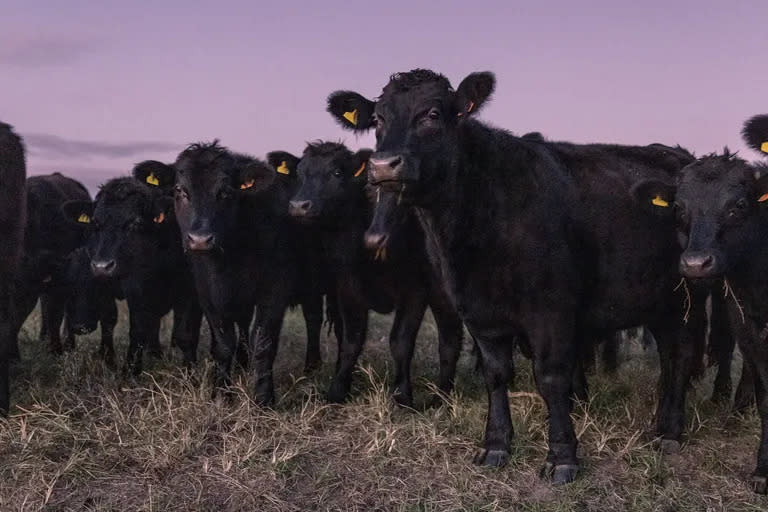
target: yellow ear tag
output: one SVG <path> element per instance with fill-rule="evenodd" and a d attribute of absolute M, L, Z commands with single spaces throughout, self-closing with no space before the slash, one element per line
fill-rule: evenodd
<path fill-rule="evenodd" d="M 768 153 L 768 140 L 767 142 L 763 142 L 761 146 L 761 151 L 767 153 Z"/>
<path fill-rule="evenodd" d="M 158 178 L 153 174 L 155 173 L 150 173 L 146 178 L 146 182 L 151 185 L 155 186 L 159 186 L 160 183 Z"/>
<path fill-rule="evenodd" d="M 359 110 L 355 109 L 353 111 L 349 112 L 344 112 L 342 116 L 352 124 L 356 126 L 358 121 L 358 111 Z"/>
<path fill-rule="evenodd" d="M 165 219 L 165 213 L 163 212 L 161 212 L 153 219 L 154 223 L 159 224 L 163 223 Z"/>
<path fill-rule="evenodd" d="M 758 202 L 763 202 L 768 201 L 768 193 L 764 194 L 758 199 Z"/>
<path fill-rule="evenodd" d="M 277 172 L 281 174 L 288 175 L 290 174 L 290 170 L 287 165 L 286 161 L 282 161 L 281 165 L 276 169 Z"/>
<path fill-rule="evenodd" d="M 81 213 L 77 220 L 78 223 L 89 223 L 92 221 L 91 220 L 90 216 L 84 213 Z"/>
<path fill-rule="evenodd" d="M 255 182 L 254 181 L 253 179 L 252 179 L 245 182 L 240 185 L 240 189 L 243 190 L 249 189 L 253 187 Z"/>
<path fill-rule="evenodd" d="M 366 164 L 364 161 L 363 163 L 359 169 L 358 169 L 354 175 L 354 177 L 358 177 L 362 174 L 365 169 Z"/>
<path fill-rule="evenodd" d="M 658 195 L 657 195 L 653 198 L 652 203 L 653 205 L 661 207 L 668 207 L 669 203 L 663 199 Z"/>

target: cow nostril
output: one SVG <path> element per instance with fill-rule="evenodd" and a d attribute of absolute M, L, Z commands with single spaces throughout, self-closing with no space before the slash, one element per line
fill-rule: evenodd
<path fill-rule="evenodd" d="M 387 237 L 386 235 L 377 233 L 367 233 L 364 238 L 366 248 L 370 250 L 375 250 L 379 249 L 386 243 Z"/>
<path fill-rule="evenodd" d="M 402 162 L 402 158 L 399 156 L 393 158 L 388 162 L 388 166 L 392 169 L 394 169 L 398 167 Z"/>
<path fill-rule="evenodd" d="M 309 213 L 311 209 L 313 204 L 311 200 L 305 200 L 303 201 L 290 201 L 289 209 L 291 214 L 297 216 L 301 216 L 305 215 Z"/>
<path fill-rule="evenodd" d="M 708 269 L 712 267 L 714 263 L 714 259 L 712 255 L 710 254 L 703 258 L 700 264 L 701 268 L 706 269 Z"/>

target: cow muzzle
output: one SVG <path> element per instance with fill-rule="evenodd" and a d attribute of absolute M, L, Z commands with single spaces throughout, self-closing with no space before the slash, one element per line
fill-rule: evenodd
<path fill-rule="evenodd" d="M 91 263 L 91 270 L 94 277 L 99 278 L 110 278 L 114 276 L 117 268 L 116 262 L 113 258 L 109 260 L 93 260 Z"/>
<path fill-rule="evenodd" d="M 404 179 L 404 171 L 405 167 L 403 157 L 399 155 L 382 155 L 369 158 L 369 178 L 372 183 L 376 184 L 389 181 L 399 181 Z"/>
<path fill-rule="evenodd" d="M 215 236 L 211 233 L 205 232 L 191 232 L 187 234 L 187 245 L 190 251 L 211 251 L 215 246 Z"/>
<path fill-rule="evenodd" d="M 688 278 L 701 279 L 717 277 L 720 272 L 720 265 L 719 259 L 713 251 L 696 251 L 694 252 L 686 252 L 681 255 L 679 265 L 679 269 L 682 275 Z"/>

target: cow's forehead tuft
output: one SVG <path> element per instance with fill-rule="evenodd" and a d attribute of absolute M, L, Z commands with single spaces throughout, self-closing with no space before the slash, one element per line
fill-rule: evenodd
<path fill-rule="evenodd" d="M 447 78 L 441 74 L 425 69 L 415 69 L 408 72 L 401 72 L 391 75 L 389 83 L 384 87 L 382 95 L 405 92 L 414 88 L 427 84 L 433 84 L 448 91 L 452 90 L 451 84 Z"/>

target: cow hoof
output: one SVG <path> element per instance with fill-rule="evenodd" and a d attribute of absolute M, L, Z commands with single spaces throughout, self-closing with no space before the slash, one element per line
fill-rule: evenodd
<path fill-rule="evenodd" d="M 755 493 L 764 495 L 768 493 L 768 477 L 764 476 L 757 475 L 753 475 L 750 479 L 750 486 Z"/>
<path fill-rule="evenodd" d="M 509 453 L 505 450 L 492 450 L 482 449 L 474 458 L 473 463 L 476 465 L 481 465 L 489 467 L 501 467 L 505 465 L 509 458 Z"/>
<path fill-rule="evenodd" d="M 404 408 L 408 408 L 413 409 L 413 400 L 412 396 L 398 393 L 393 395 L 393 399 L 398 406 Z"/>
<path fill-rule="evenodd" d="M 662 439 L 659 444 L 659 448 L 662 454 L 667 455 L 675 455 L 680 453 L 681 447 L 680 442 L 676 440 L 670 439 Z"/>
<path fill-rule="evenodd" d="M 579 465 L 567 464 L 555 465 L 551 480 L 553 485 L 564 485 L 573 482 L 576 478 L 579 469 Z"/>
<path fill-rule="evenodd" d="M 330 385 L 327 396 L 327 401 L 330 403 L 340 404 L 345 402 L 347 397 L 347 391 L 346 387 L 335 382 Z"/>

